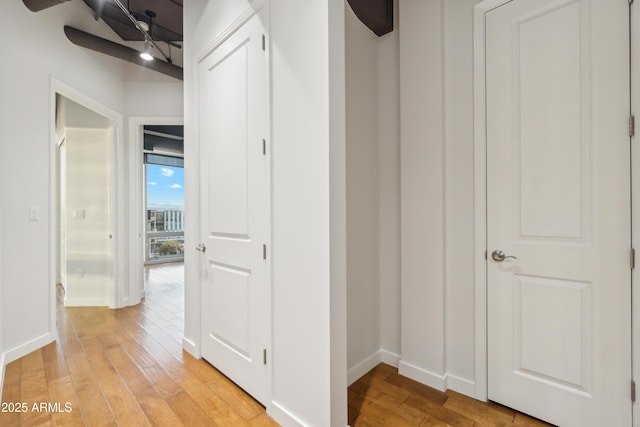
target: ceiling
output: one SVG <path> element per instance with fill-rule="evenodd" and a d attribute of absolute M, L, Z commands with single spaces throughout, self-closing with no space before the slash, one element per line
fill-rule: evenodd
<path fill-rule="evenodd" d="M 82 0 L 91 11 L 95 21 L 101 20 L 107 24 L 123 42 L 108 40 L 69 26 L 63 27 L 67 38 L 74 44 L 148 68 L 181 80 L 183 72 L 182 66 L 183 18 L 183 0 Z M 22 0 L 26 7 L 35 13 L 71 0 Z M 155 61 L 146 61 L 140 58 L 140 53 L 143 47 L 154 57 Z M 149 40 L 152 42 L 141 44 Z M 142 31 L 143 26 L 146 32 Z"/>
<path fill-rule="evenodd" d="M 150 25 L 149 33 L 155 41 L 167 43 L 175 42 L 177 46 L 183 39 L 183 0 L 120 0 L 135 18 Z M 85 4 L 92 9 L 96 18 L 102 19 L 125 41 L 145 41 L 144 35 L 140 32 L 116 3 L 112 0 L 83 0 Z"/>

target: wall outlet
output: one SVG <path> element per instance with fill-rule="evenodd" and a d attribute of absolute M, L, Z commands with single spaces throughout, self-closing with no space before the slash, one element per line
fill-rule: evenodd
<path fill-rule="evenodd" d="M 85 217 L 85 211 L 84 209 L 76 210 L 74 208 L 73 213 L 73 218 L 76 219 L 84 219 Z"/>
<path fill-rule="evenodd" d="M 83 278 L 84 276 L 84 272 L 82 268 L 77 268 L 76 270 L 76 274 L 77 278 Z"/>

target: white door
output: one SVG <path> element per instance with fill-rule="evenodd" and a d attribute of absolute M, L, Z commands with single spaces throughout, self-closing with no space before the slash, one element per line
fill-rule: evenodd
<path fill-rule="evenodd" d="M 263 16 L 257 15 L 199 63 L 198 78 L 200 105 L 201 234 L 204 245 L 202 275 L 202 356 L 265 405 L 268 398 L 268 371 L 266 361 L 270 340 L 270 174 L 268 148 L 266 143 L 269 133 L 267 87 L 267 55 L 263 48 Z"/>
<path fill-rule="evenodd" d="M 629 8 L 627 0 L 515 0 L 486 13 L 488 298 L 488 398 L 560 426 L 631 426 L 630 190 L 629 101 Z"/>

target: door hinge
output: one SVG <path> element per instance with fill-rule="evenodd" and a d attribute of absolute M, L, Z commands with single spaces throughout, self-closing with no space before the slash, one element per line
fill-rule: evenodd
<path fill-rule="evenodd" d="M 630 261 L 631 269 L 635 269 L 635 258 L 636 258 L 635 254 L 635 250 L 633 247 L 630 252 Z"/>
<path fill-rule="evenodd" d="M 634 402 L 635 402 L 636 398 L 636 385 L 634 380 L 632 380 L 631 383 L 631 401 Z"/>
<path fill-rule="evenodd" d="M 263 244 L 263 259 L 266 260 L 267 258 L 267 245 L 265 244 Z"/>
<path fill-rule="evenodd" d="M 629 136 L 632 137 L 635 135 L 635 119 L 634 115 L 630 115 L 629 118 Z"/>
<path fill-rule="evenodd" d="M 265 51 L 266 51 L 266 37 L 263 33 L 262 38 L 262 50 Z"/>
<path fill-rule="evenodd" d="M 267 350 L 265 349 L 263 349 L 263 364 L 266 365 L 267 363 Z"/>
<path fill-rule="evenodd" d="M 488 252 L 489 251 L 485 250 L 484 255 L 485 260 L 489 259 L 488 258 Z"/>
<path fill-rule="evenodd" d="M 263 137 L 262 142 L 262 151 L 263 155 L 266 155 L 266 141 Z"/>

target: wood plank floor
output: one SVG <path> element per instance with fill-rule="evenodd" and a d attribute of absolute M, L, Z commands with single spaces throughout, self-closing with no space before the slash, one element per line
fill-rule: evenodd
<path fill-rule="evenodd" d="M 65 308 L 62 304 L 62 292 L 58 294 L 58 336 L 55 342 L 7 365 L 2 400 L 6 404 L 25 402 L 27 411 L 0 412 L 0 426 L 169 426 L 254 427 L 279 425 L 265 413 L 263 407 L 208 363 L 194 358 L 182 350 L 184 314 L 183 264 L 176 263 L 152 266 L 145 269 L 146 299 L 138 306 L 115 310 L 104 308 Z M 499 405 L 482 403 L 454 392 L 443 393 L 403 377 L 392 366 L 381 364 L 349 387 L 349 422 L 352 427 L 455 426 L 542 426 L 546 424 Z M 47 407 L 40 407 L 40 403 L 51 404 Z"/>
<path fill-rule="evenodd" d="M 452 391 L 441 392 L 398 374 L 397 368 L 381 363 L 375 368 L 350 386 L 348 390 L 349 414 L 349 425 L 353 427 L 384 427 L 437 426 L 441 427 L 452 426 L 466 427 L 495 426 L 528 426 L 535 427 L 550 426 L 548 424 L 493 402 L 484 403 Z"/>

